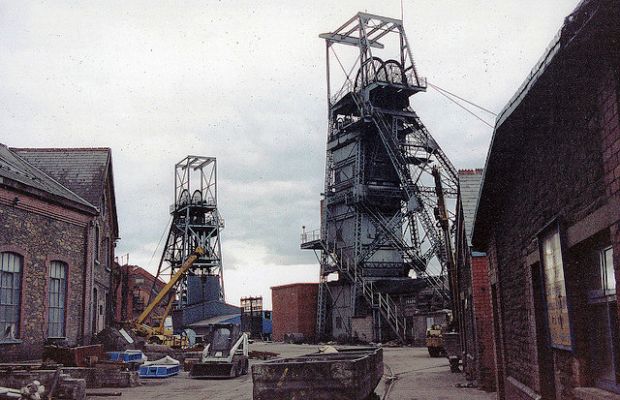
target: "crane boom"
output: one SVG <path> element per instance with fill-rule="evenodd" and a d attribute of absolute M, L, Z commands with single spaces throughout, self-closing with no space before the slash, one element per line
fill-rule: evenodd
<path fill-rule="evenodd" d="M 134 326 L 141 326 L 158 304 L 162 301 L 164 297 L 170 293 L 170 292 L 181 278 L 190 268 L 199 257 L 205 254 L 205 250 L 199 246 L 194 251 L 184 262 L 174 275 L 172 276 L 170 280 L 157 295 L 134 322 Z"/>

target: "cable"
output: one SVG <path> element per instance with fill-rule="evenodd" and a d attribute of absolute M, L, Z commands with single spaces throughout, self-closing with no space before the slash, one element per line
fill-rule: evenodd
<path fill-rule="evenodd" d="M 350 76 L 353 71 L 357 65 L 357 64 L 360 60 L 360 57 L 358 56 L 354 64 L 348 73 L 347 72 L 339 58 L 335 51 L 334 51 L 333 47 L 330 46 L 330 51 L 331 49 L 332 53 L 336 59 L 341 68 L 343 72 L 346 76 L 346 80 L 347 80 L 352 83 L 353 83 L 350 78 Z"/>
<path fill-rule="evenodd" d="M 427 81 L 427 84 L 436 90 L 444 92 L 465 102 L 486 112 L 496 117 L 497 117 L 497 114 L 487 109 L 472 102 L 457 95 L 439 87 Z"/>
<path fill-rule="evenodd" d="M 452 102 L 482 122 L 491 128 L 495 128 L 493 126 L 473 112 L 460 104 L 446 94 L 439 90 L 437 90 L 438 93 L 445 97 Z"/>
<path fill-rule="evenodd" d="M 154 257 L 162 241 L 164 236 L 169 229 L 169 227 L 172 221 L 172 215 L 166 225 L 164 230 L 154 251 L 147 265 L 147 267 L 150 267 Z"/>

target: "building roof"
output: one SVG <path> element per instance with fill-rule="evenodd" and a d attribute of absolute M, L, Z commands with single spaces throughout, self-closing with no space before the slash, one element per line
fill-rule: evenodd
<path fill-rule="evenodd" d="M 459 183 L 459 191 L 463 214 L 464 226 L 468 243 L 470 246 L 473 230 L 473 226 L 479 195 L 483 174 L 483 169 L 467 169 L 458 171 Z"/>
<path fill-rule="evenodd" d="M 237 322 L 234 320 L 238 320 L 240 324 L 241 313 L 237 314 L 231 314 L 221 315 L 209 318 L 190 324 L 189 326 L 193 328 L 208 327 L 209 325 L 225 323 L 230 323 Z"/>
<path fill-rule="evenodd" d="M 139 266 L 135 265 L 125 265 L 121 267 L 130 273 L 131 276 L 136 277 L 137 275 L 141 276 L 147 280 L 151 284 L 156 281 L 158 287 L 160 291 L 166 284 L 164 281 L 159 278 L 157 279 L 149 272 L 143 268 Z"/>
<path fill-rule="evenodd" d="M 47 197 L 52 200 L 68 200 L 75 205 L 81 206 L 80 209 L 84 209 L 92 213 L 97 213 L 96 207 L 91 203 L 62 184 L 53 177 L 48 174 L 29 162 L 16 152 L 0 143 L 0 177 L 7 179 L 36 190 L 38 194 Z"/>
<path fill-rule="evenodd" d="M 274 286 L 270 287 L 270 289 L 275 290 L 290 288 L 300 286 L 318 286 L 319 283 L 318 282 L 316 283 L 295 283 L 282 285 L 278 286 Z"/>
<path fill-rule="evenodd" d="M 100 210 L 102 209 L 106 182 L 108 178 L 112 193 L 110 197 L 114 227 L 113 228 L 115 236 L 118 237 L 118 226 L 112 168 L 111 148 L 11 148 L 30 164 L 41 170 Z"/>
<path fill-rule="evenodd" d="M 100 207 L 104 188 L 105 176 L 110 162 L 111 152 L 109 148 L 13 148 L 14 151 L 31 164 L 40 169 L 74 192 L 78 194 L 95 206 Z"/>

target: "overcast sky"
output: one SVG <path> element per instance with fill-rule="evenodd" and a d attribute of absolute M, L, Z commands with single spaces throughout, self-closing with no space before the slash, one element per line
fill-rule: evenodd
<path fill-rule="evenodd" d="M 317 34 L 334 30 L 360 10 L 400 19 L 400 0 L 379 1 L 126 1 L 0 1 L 0 142 L 13 147 L 77 147 L 100 146 L 112 148 L 115 185 L 121 237 L 116 255 L 130 253 L 130 262 L 155 272 L 161 252 L 156 246 L 169 220 L 168 207 L 173 201 L 173 164 L 189 154 L 217 156 L 219 208 L 227 224 L 222 236 L 226 300 L 237 305 L 241 296 L 263 295 L 268 308 L 271 304 L 270 285 L 318 280 L 318 267 L 313 253 L 299 251 L 300 227 L 319 228 L 319 194 L 322 190 L 326 136 L 325 61 L 324 43 Z M 404 0 L 404 24 L 420 75 L 435 84 L 499 113 L 529 72 L 578 0 L 459 0 Z M 483 167 L 492 130 L 431 89 L 412 98 L 414 108 L 457 168 Z"/>

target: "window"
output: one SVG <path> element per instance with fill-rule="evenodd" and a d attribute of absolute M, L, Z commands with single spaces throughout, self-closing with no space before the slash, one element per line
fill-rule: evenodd
<path fill-rule="evenodd" d="M 105 267 L 108 271 L 110 270 L 109 259 L 109 240 L 110 239 L 107 238 L 103 239 L 103 256 L 102 260 Z"/>
<path fill-rule="evenodd" d="M 5 252 L 0 254 L 0 338 L 12 338 L 18 336 L 19 332 L 20 301 L 21 283 L 21 278 L 23 263 L 22 257 L 14 253 Z"/>
<path fill-rule="evenodd" d="M 67 270 L 66 264 L 58 261 L 52 261 L 49 268 L 48 313 L 48 337 L 65 337 L 65 314 Z"/>
<path fill-rule="evenodd" d="M 620 392 L 615 372 L 619 370 L 618 365 L 618 350 L 617 346 L 618 334 L 617 305 L 615 293 L 615 280 L 613 260 L 613 249 L 609 247 L 598 252 L 597 260 L 593 260 L 592 277 L 588 293 L 589 310 L 588 315 L 590 320 L 589 325 L 590 351 L 595 382 L 598 387 L 616 392 Z"/>
<path fill-rule="evenodd" d="M 559 231 L 557 226 L 550 229 L 541 236 L 540 241 L 541 245 L 543 277 L 546 309 L 547 311 L 547 322 L 550 335 L 550 343 L 552 347 L 569 350 L 572 350 L 572 341 L 569 317 L 563 265 L 561 244 Z"/>
<path fill-rule="evenodd" d="M 97 224 L 95 227 L 95 234 L 94 253 L 94 259 L 96 264 L 100 263 L 99 262 L 100 248 L 100 232 L 99 227 Z"/>
<path fill-rule="evenodd" d="M 615 294 L 616 288 L 616 283 L 614 267 L 613 262 L 613 251 L 612 246 L 608 248 L 603 250 L 600 255 L 601 265 L 601 269 L 602 281 L 601 283 L 603 291 L 605 295 L 611 295 Z"/>

